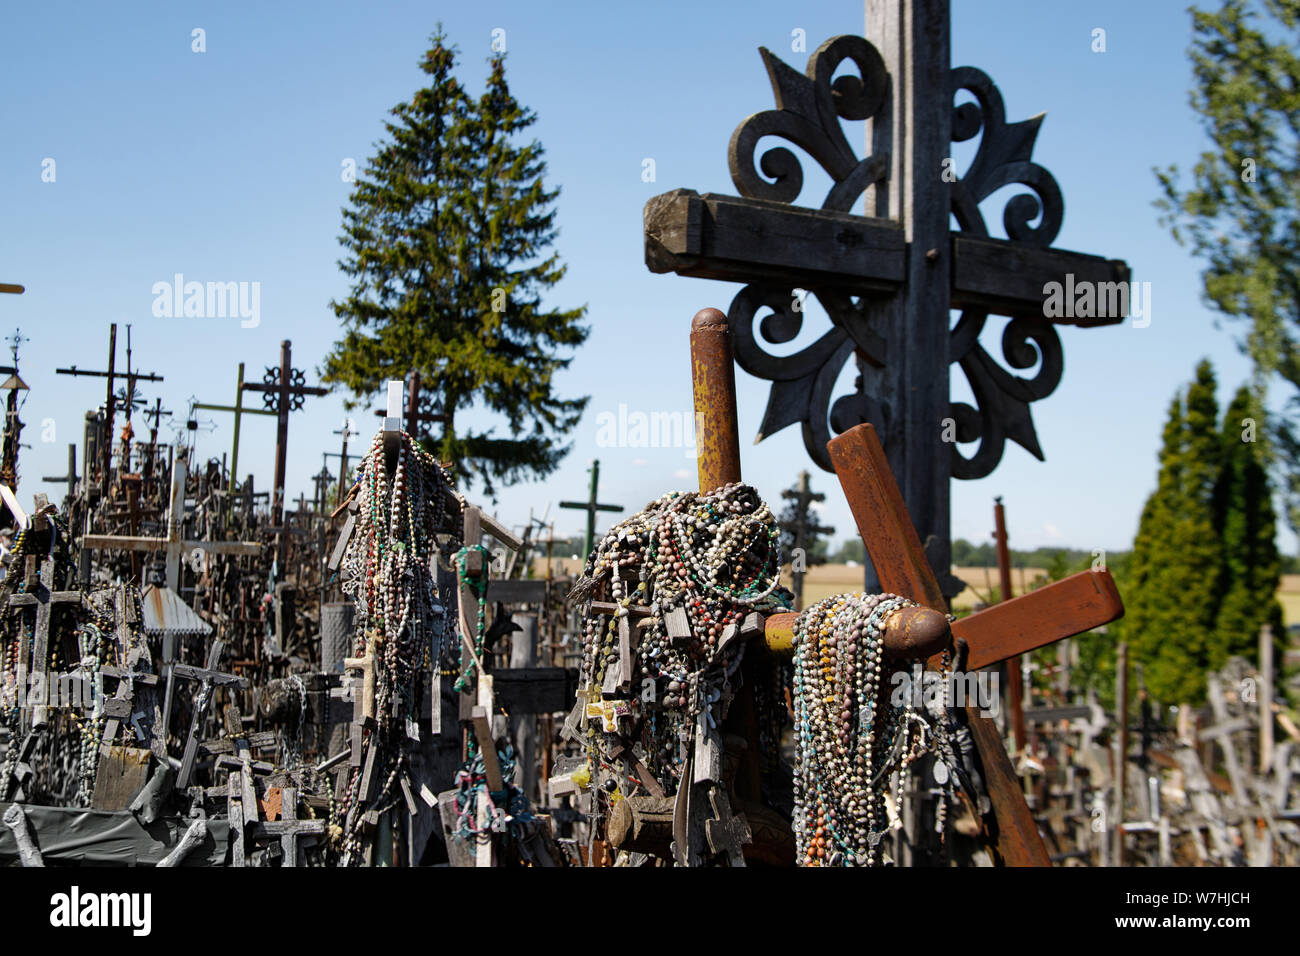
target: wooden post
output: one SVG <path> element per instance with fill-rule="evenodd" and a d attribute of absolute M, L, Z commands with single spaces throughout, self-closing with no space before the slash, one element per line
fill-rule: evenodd
<path fill-rule="evenodd" d="M 1259 638 L 1259 685 L 1257 689 L 1257 696 L 1259 711 L 1259 774 L 1262 778 L 1272 766 L 1274 745 L 1273 685 L 1274 679 L 1274 650 L 1272 629 L 1270 624 L 1266 623 L 1261 626 Z"/>
<path fill-rule="evenodd" d="M 1019 753 L 1024 751 L 1026 732 L 1023 705 L 1023 684 L 1020 655 L 1016 655 L 1005 662 L 1005 670 L 1007 681 L 1007 701 L 1015 751 Z M 1013 598 L 1010 560 L 1005 521 L 1005 513 L 1001 497 L 996 497 L 994 510 L 995 524 L 995 535 L 1000 585 L 1000 603 Z"/>
<path fill-rule="evenodd" d="M 1113 844 L 1111 865 L 1118 867 L 1124 865 L 1124 833 L 1123 828 L 1125 805 L 1126 774 L 1128 743 L 1128 643 L 1121 640 L 1117 652 L 1116 675 L 1116 696 L 1117 716 L 1115 754 L 1115 787 L 1114 810 L 1115 818 L 1112 822 Z"/>
<path fill-rule="evenodd" d="M 870 152 L 890 157 L 888 175 L 866 191 L 866 215 L 891 218 L 901 226 L 911 252 L 905 259 L 905 280 L 892 296 L 867 306 L 867 321 L 877 323 L 888 344 L 888 359 L 882 372 L 893 406 L 882 442 L 929 562 L 941 582 L 950 581 L 950 490 L 953 448 L 942 440 L 950 413 L 948 380 L 951 294 L 950 184 L 941 173 L 951 150 L 953 104 L 950 89 L 950 0 L 865 0 L 865 33 L 878 47 L 891 80 L 882 111 L 868 123 Z M 866 591 L 878 590 L 868 571 Z"/>

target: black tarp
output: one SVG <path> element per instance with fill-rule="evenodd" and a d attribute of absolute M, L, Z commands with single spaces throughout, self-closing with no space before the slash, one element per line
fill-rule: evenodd
<path fill-rule="evenodd" d="M 30 829 L 47 865 L 153 866 L 166 857 L 187 829 L 190 820 L 178 818 L 165 818 L 143 827 L 130 812 L 24 805 Z M 225 819 L 214 819 L 207 822 L 208 832 L 202 844 L 194 848 L 184 862 L 184 866 L 220 866 L 227 856 L 229 827 Z M 0 865 L 16 865 L 18 854 L 13 832 L 0 825 Z M 8 803 L 0 803 L 0 815 L 8 808 Z"/>

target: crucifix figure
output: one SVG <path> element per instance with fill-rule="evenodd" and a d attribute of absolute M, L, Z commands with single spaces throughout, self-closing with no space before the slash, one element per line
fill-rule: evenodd
<path fill-rule="evenodd" d="M 651 271 L 746 283 L 728 309 L 738 365 L 772 384 L 759 439 L 798 423 L 811 458 L 829 471 L 828 439 L 864 421 L 879 432 L 930 561 L 948 597 L 961 588 L 950 572 L 950 479 L 988 476 L 1000 460 L 1008 438 L 1041 459 L 1029 405 L 1054 391 L 1063 370 L 1062 346 L 1053 324 L 1095 325 L 1120 322 L 1127 310 L 1129 270 L 1123 262 L 1052 248 L 1064 216 L 1061 191 L 1050 173 L 1030 160 L 1042 116 L 1008 124 L 1000 92 L 985 73 L 972 67 L 950 67 L 949 0 L 866 0 L 867 33 L 875 43 L 851 34 L 830 39 L 813 52 L 802 74 L 761 48 L 777 107 L 746 118 L 731 136 L 728 165 L 740 197 L 677 190 L 652 198 L 645 207 L 646 262 Z M 803 173 L 795 154 L 781 146 L 757 153 L 761 139 L 786 138 L 812 156 L 835 183 L 817 208 L 794 205 L 803 188 Z M 777 357 L 761 344 L 791 342 L 804 326 L 805 291 L 816 297 L 833 321 L 829 332 L 795 354 Z M 992 314 L 1010 317 L 1001 337 L 1003 355 L 1012 368 L 1040 367 L 1029 380 L 1011 375 L 985 351 L 979 336 Z M 992 239 L 979 204 L 1002 187 L 1019 184 L 1031 192 L 1012 197 L 1002 211 L 1008 239 Z M 1068 309 L 1069 319 L 1053 315 L 1046 305 L 1048 284 L 1091 291 L 1088 309 Z M 841 120 L 867 120 L 870 156 L 859 160 L 841 128 Z M 949 401 L 949 363 L 961 365 L 976 405 Z M 835 382 L 851 358 L 860 371 L 855 392 L 831 401 Z M 952 144 L 980 138 L 976 156 L 959 177 L 952 158 Z M 967 458 L 957 445 L 978 440 L 978 449 Z M 961 310 L 960 320 L 950 328 L 951 309 Z M 867 591 L 878 590 L 868 571 Z"/>
<path fill-rule="evenodd" d="M 201 668 L 183 664 L 170 665 L 163 718 L 164 722 L 164 737 L 170 717 L 170 705 L 172 698 L 172 686 L 176 678 L 195 680 L 199 685 L 194 697 L 192 717 L 176 785 L 179 790 L 186 790 L 190 784 L 199 747 L 201 730 L 212 695 L 217 687 L 226 686 L 243 688 L 248 684 L 245 678 L 216 670 L 224 649 L 224 642 L 218 639 L 210 645 L 205 666 Z"/>
<path fill-rule="evenodd" d="M 591 470 L 591 477 L 589 497 L 588 502 L 560 502 L 560 507 L 581 510 L 585 510 L 587 514 L 587 522 L 584 553 L 584 559 L 591 554 L 594 542 L 595 524 L 596 515 L 597 511 L 616 512 L 624 511 L 623 506 L 597 503 L 597 493 L 599 470 L 599 460 L 593 460 Z"/>

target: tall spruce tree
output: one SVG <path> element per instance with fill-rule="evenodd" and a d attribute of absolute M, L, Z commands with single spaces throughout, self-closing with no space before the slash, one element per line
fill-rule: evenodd
<path fill-rule="evenodd" d="M 420 67 L 430 79 L 409 101 L 394 108 L 383 140 L 352 192 L 340 241 L 350 255 L 339 265 L 353 282 L 347 300 L 331 303 L 345 330 L 324 363 L 323 380 L 343 384 L 359 397 L 376 392 L 385 380 L 419 371 L 422 390 L 434 392 L 446 418 L 433 450 L 456 469 L 463 483 L 481 480 L 487 494 L 494 494 L 494 482 L 549 475 L 569 449 L 559 441 L 575 426 L 588 399 L 562 399 L 554 393 L 554 375 L 572 361 L 560 353 L 585 342 L 584 309 L 545 309 L 540 298 L 565 275 L 556 253 L 546 254 L 556 235 L 553 204 L 559 191 L 544 188 L 544 150 L 538 141 L 519 146 L 513 139 L 536 121 L 509 93 L 502 56 L 493 58 L 485 92 L 477 100 L 469 96 L 454 75 L 456 52 L 439 28 Z M 503 418 L 509 437 L 465 424 L 467 412 L 475 419 Z"/>
<path fill-rule="evenodd" d="M 1257 440 L 1262 435 L 1265 424 L 1250 391 L 1244 386 L 1239 389 L 1225 415 L 1221 436 L 1221 472 L 1216 494 L 1216 516 L 1224 557 L 1225 573 L 1211 649 L 1209 665 L 1217 670 L 1234 654 L 1257 660 L 1258 636 L 1262 624 L 1271 623 L 1275 639 L 1281 644 L 1283 633 L 1281 606 L 1275 598 L 1282 564 L 1275 540 L 1276 516 L 1272 499 L 1273 491 Z"/>
<path fill-rule="evenodd" d="M 1215 494 L 1219 481 L 1221 455 L 1214 373 L 1209 361 L 1202 361 L 1184 399 L 1176 396 L 1171 405 L 1163 436 L 1157 487 L 1145 504 L 1135 544 L 1125 596 L 1127 614 L 1119 631 L 1129 639 L 1134 659 L 1144 663 L 1147 687 L 1156 699 L 1166 703 L 1199 702 L 1204 698 L 1204 675 L 1208 664 L 1223 575 L 1223 558 L 1216 527 Z"/>

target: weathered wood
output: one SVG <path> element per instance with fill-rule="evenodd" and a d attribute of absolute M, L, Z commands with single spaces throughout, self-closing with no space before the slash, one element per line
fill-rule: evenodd
<path fill-rule="evenodd" d="M 645 255 L 649 271 L 739 282 L 784 283 L 799 287 L 828 286 L 860 291 L 866 289 L 891 290 L 904 279 L 905 238 L 897 223 L 849 213 L 795 207 L 781 203 L 678 189 L 651 199 L 644 209 Z"/>
<path fill-rule="evenodd" d="M 1000 314 L 1088 327 L 1119 323 L 1126 314 L 1080 317 L 1065 316 L 1048 319 L 1044 318 L 1045 284 L 1058 281 L 1064 287 L 1068 280 L 1081 289 L 1087 283 L 1097 290 L 1103 304 L 1108 301 L 1108 289 L 1130 281 L 1130 269 L 1124 261 L 1054 248 L 1042 248 L 1019 242 L 954 234 L 952 238 L 952 308 L 981 308 Z"/>
<path fill-rule="evenodd" d="M 980 669 L 1116 620 L 1124 615 L 1124 607 L 1116 586 L 1108 570 L 1091 571 L 1077 573 L 1047 586 L 953 622 L 951 628 L 954 639 L 964 639 L 970 648 L 966 666 L 972 670 Z"/>
<path fill-rule="evenodd" d="M 884 590 L 904 596 L 937 610 L 946 610 L 947 605 L 872 426 L 864 423 L 832 439 L 827 446 L 856 523 Z M 1006 863 L 1016 866 L 1048 866 L 1051 862 L 993 722 L 981 716 L 978 707 L 967 706 L 966 715 L 982 764 L 997 825 L 994 849 Z"/>
<path fill-rule="evenodd" d="M 493 671 L 494 689 L 497 704 L 510 714 L 548 714 L 571 709 L 578 680 L 578 672 L 576 668 L 531 667 L 500 669 Z"/>
<path fill-rule="evenodd" d="M 143 748 L 109 746 L 102 751 L 99 759 L 91 807 L 101 810 L 126 810 L 145 783 L 148 777 L 150 750 Z"/>
<path fill-rule="evenodd" d="M 607 826 L 610 844 L 621 851 L 645 853 L 668 858 L 673 837 L 674 798 L 636 795 L 620 801 L 613 806 Z"/>

